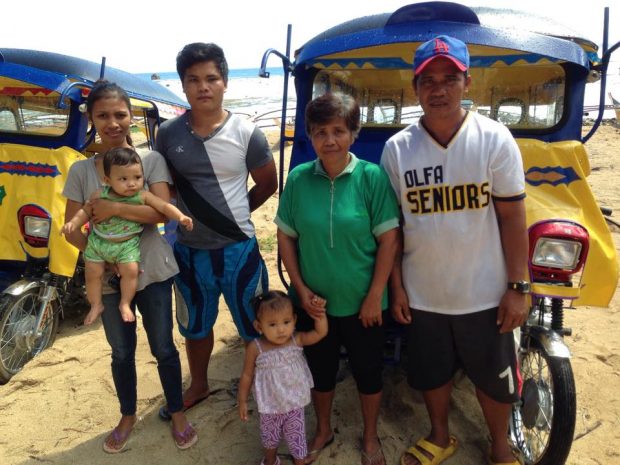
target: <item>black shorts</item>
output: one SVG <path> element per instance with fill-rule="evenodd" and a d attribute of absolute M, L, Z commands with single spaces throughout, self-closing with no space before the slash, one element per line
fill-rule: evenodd
<path fill-rule="evenodd" d="M 517 360 L 517 348 L 512 331 L 501 335 L 496 320 L 497 308 L 464 315 L 447 315 L 424 311 L 412 310 L 412 320 L 408 342 L 408 353 L 409 359 L 408 382 L 415 389 L 424 391 L 439 388 L 450 381 L 458 369 L 462 368 L 475 386 L 497 402 L 508 403 L 518 402 L 522 383 Z"/>
<path fill-rule="evenodd" d="M 332 392 L 335 388 L 340 359 L 340 349 L 343 345 L 347 352 L 351 371 L 356 382 L 359 393 L 368 395 L 375 394 L 382 391 L 383 348 L 385 335 L 384 326 L 374 326 L 364 329 L 358 315 L 343 317 L 333 317 L 328 315 L 329 330 L 327 336 L 314 345 L 303 347 L 314 382 L 314 389 L 319 392 Z M 298 317 L 297 329 L 301 331 L 307 331 L 313 328 L 314 323 L 304 310 L 297 308 Z"/>

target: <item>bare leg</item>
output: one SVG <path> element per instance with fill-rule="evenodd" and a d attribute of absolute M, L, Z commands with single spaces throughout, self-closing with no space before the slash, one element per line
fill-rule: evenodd
<path fill-rule="evenodd" d="M 214 334 L 212 330 L 207 338 L 196 340 L 186 339 L 186 351 L 191 378 L 191 382 L 189 387 L 184 394 L 184 402 L 190 404 L 197 400 L 206 396 L 209 394 L 208 375 L 208 367 L 214 343 Z"/>
<path fill-rule="evenodd" d="M 492 441 L 491 450 L 491 458 L 496 462 L 511 462 L 515 459 L 512 453 L 508 440 L 508 425 L 511 408 L 511 404 L 497 402 L 478 389 L 476 389 L 477 396 L 488 426 Z"/>
<path fill-rule="evenodd" d="M 450 382 L 436 389 L 422 392 L 431 424 L 431 433 L 426 439 L 430 442 L 438 446 L 443 448 L 448 446 L 450 442 L 448 423 L 448 418 L 450 399 L 452 388 L 452 380 Z M 410 454 L 403 455 L 405 465 L 419 465 L 419 461 L 415 457 Z M 424 451 L 421 451 L 431 459 L 432 457 Z"/>
<path fill-rule="evenodd" d="M 264 449 L 264 456 L 263 461 L 264 465 L 274 465 L 277 457 L 277 448 L 273 448 L 275 449 Z"/>
<path fill-rule="evenodd" d="M 87 298 L 91 307 L 90 310 L 86 316 L 84 322 L 85 325 L 89 325 L 95 322 L 99 316 L 103 313 L 104 309 L 102 301 L 102 287 L 101 278 L 105 269 L 105 262 L 101 262 L 85 261 L 85 268 L 86 290 Z"/>
<path fill-rule="evenodd" d="M 119 306 L 122 318 L 124 322 L 131 322 L 135 321 L 135 316 L 131 308 L 131 303 L 135 296 L 137 288 L 139 270 L 139 266 L 137 262 L 131 262 L 127 263 L 122 263 L 117 265 L 121 279 L 120 280 L 120 284 L 121 296 Z"/>
<path fill-rule="evenodd" d="M 319 392 L 313 389 L 312 392 L 312 398 L 315 412 L 317 419 L 317 426 L 314 438 L 309 445 L 309 454 L 306 459 L 306 463 L 316 460 L 318 453 L 324 448 L 326 443 L 333 437 L 333 432 L 331 426 L 331 415 L 333 400 L 335 395 L 335 391 L 323 392 Z"/>
<path fill-rule="evenodd" d="M 362 441 L 362 450 L 370 457 L 376 454 L 381 447 L 378 437 L 377 426 L 378 419 L 382 395 L 382 391 L 378 393 L 369 395 L 365 394 L 359 394 L 361 404 L 361 408 L 364 424 L 364 431 Z"/>

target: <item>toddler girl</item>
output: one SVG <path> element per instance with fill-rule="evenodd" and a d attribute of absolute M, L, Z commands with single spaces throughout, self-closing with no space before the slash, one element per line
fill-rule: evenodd
<path fill-rule="evenodd" d="M 261 465 L 279 465 L 280 461 L 277 455 L 277 448 L 283 434 L 295 465 L 304 465 L 307 454 L 307 446 L 305 432 L 304 408 L 311 400 L 312 377 L 303 354 L 302 346 L 315 344 L 328 333 L 327 318 L 325 312 L 315 319 L 313 331 L 295 333 L 296 317 L 291 300 L 282 291 L 271 291 L 256 298 L 254 302 L 256 318 L 254 326 L 261 336 L 247 345 L 243 371 L 239 382 L 238 399 L 240 419 L 248 421 L 248 412 L 247 399 L 252 386 L 260 417 L 260 427 L 261 441 L 265 450 Z M 324 307 L 327 302 L 323 299 L 315 297 L 319 305 Z"/>

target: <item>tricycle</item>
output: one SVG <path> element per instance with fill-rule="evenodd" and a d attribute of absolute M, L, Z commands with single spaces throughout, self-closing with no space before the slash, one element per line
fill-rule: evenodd
<path fill-rule="evenodd" d="M 385 140 L 420 118 L 421 110 L 411 85 L 413 52 L 420 44 L 440 34 L 456 37 L 469 45 L 472 83 L 462 106 L 503 123 L 513 134 L 521 151 L 525 173 L 527 221 L 529 232 L 529 271 L 532 288 L 529 318 L 515 335 L 523 381 L 519 403 L 513 405 L 510 427 L 510 438 L 526 464 L 557 465 L 566 463 L 573 439 L 576 416 L 576 390 L 570 362 L 571 353 L 563 338 L 572 332 L 564 323 L 564 309 L 588 305 L 607 307 L 614 293 L 618 277 L 618 265 L 614 245 L 604 217 L 587 182 L 590 167 L 585 143 L 599 127 L 603 113 L 606 72 L 610 57 L 620 44 L 607 47 L 606 37 L 600 59 L 596 43 L 563 32 L 560 25 L 547 23 L 550 33 L 528 32 L 526 23 L 518 30 L 505 26 L 516 23 L 525 14 L 490 8 L 471 8 L 451 2 L 424 2 L 405 6 L 394 12 L 354 19 L 326 30 L 307 42 L 290 58 L 290 26 L 286 53 L 270 49 L 263 55 L 262 74 L 267 75 L 265 65 L 271 53 L 280 57 L 286 74 L 294 75 L 297 104 L 294 136 L 287 136 L 283 125 L 281 132 L 281 151 L 286 141 L 293 142 L 289 169 L 314 158 L 315 154 L 304 130 L 304 108 L 311 99 L 330 91 L 343 92 L 354 96 L 362 108 L 362 129 L 351 150 L 358 156 L 378 163 Z M 601 79 L 601 105 L 598 119 L 586 135 L 582 137 L 585 84 Z M 286 120 L 287 82 L 285 78 L 282 122 Z M 280 179 L 282 189 L 284 167 L 281 162 Z M 605 38 L 608 32 L 608 14 L 606 10 Z M 280 275 L 286 285 L 286 280 L 279 265 Z"/>

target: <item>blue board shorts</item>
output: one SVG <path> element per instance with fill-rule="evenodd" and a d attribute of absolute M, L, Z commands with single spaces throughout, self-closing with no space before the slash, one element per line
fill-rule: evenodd
<path fill-rule="evenodd" d="M 220 295 L 223 295 L 239 333 L 244 340 L 251 340 L 259 335 L 252 324 L 256 317 L 250 300 L 268 290 L 268 273 L 260 253 L 257 241 L 255 237 L 246 241 L 235 243 L 223 248 L 206 250 L 188 247 L 177 242 L 174 246 L 174 252 L 180 271 L 175 280 L 176 314 L 180 332 L 186 339 L 203 339 L 210 335 L 217 318 Z"/>

